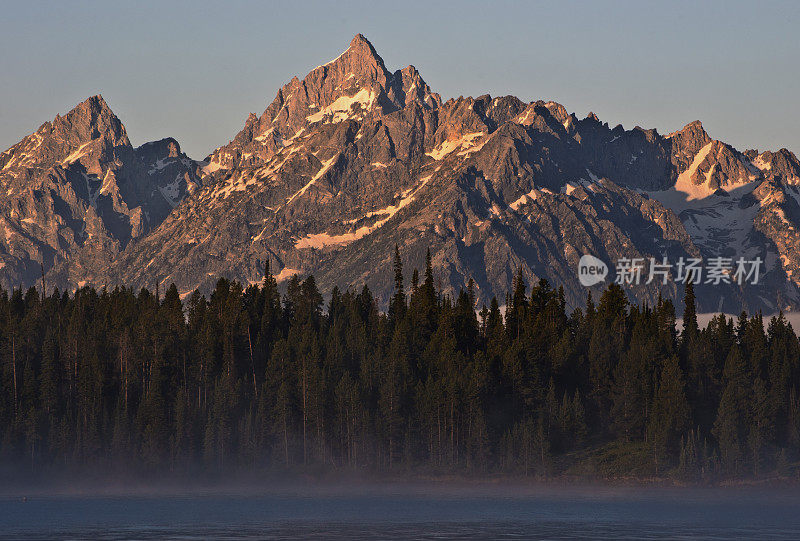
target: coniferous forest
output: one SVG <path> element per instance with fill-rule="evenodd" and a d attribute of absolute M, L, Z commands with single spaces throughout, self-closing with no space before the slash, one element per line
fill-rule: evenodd
<path fill-rule="evenodd" d="M 185 474 L 236 471 L 290 472 L 345 471 L 480 475 L 525 475 L 534 478 L 665 478 L 694 482 L 795 476 L 800 452 L 800 349 L 797 336 L 782 315 L 765 324 L 761 316 L 742 314 L 737 321 L 717 315 L 705 328 L 698 328 L 691 285 L 687 286 L 680 329 L 676 323 L 676 308 L 668 299 L 651 306 L 630 305 L 623 290 L 613 284 L 597 299 L 588 296 L 586 308 L 567 312 L 562 291 L 543 281 L 527 285 L 520 274 L 500 311 L 498 300 L 477 308 L 472 286 L 451 299 L 436 290 L 429 258 L 421 277 L 415 269 L 407 284 L 398 251 L 394 263 L 395 294 L 386 313 L 380 312 L 369 290 L 328 292 L 326 303 L 312 276 L 290 278 L 283 296 L 269 271 L 262 284 L 248 287 L 221 279 L 208 299 L 196 292 L 182 301 L 174 285 L 165 292 L 81 289 L 70 295 L 36 290 L 0 292 L 0 454 L 3 476 L 91 470 Z"/>

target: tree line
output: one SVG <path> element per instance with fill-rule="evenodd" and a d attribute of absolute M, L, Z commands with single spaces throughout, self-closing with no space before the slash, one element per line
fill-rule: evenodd
<path fill-rule="evenodd" d="M 698 481 L 794 474 L 800 454 L 799 342 L 792 328 L 781 314 L 764 326 L 763 315 L 715 316 L 704 329 L 698 326 L 692 285 L 687 284 L 680 330 L 672 301 L 659 299 L 654 306 L 631 305 L 621 287 L 611 284 L 596 301 L 589 293 L 585 308 L 567 312 L 563 291 L 542 280 L 529 286 L 518 273 L 501 309 L 497 298 L 477 309 L 473 282 L 453 298 L 436 291 L 429 254 L 422 277 L 415 268 L 407 288 L 398 250 L 394 251 L 394 294 L 384 314 L 368 289 L 342 291 L 334 287 L 325 303 L 313 276 L 289 278 L 283 296 L 268 268 L 262 284 L 247 287 L 221 278 L 208 299 L 196 291 L 183 302 L 174 284 L 164 294 L 121 288 L 42 294 L 37 289 L 0 291 L 0 475 L 93 469 L 184 472 L 349 470 L 549 476 L 670 477 Z"/>

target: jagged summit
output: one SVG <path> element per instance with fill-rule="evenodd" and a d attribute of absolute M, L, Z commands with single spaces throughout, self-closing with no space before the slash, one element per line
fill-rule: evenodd
<path fill-rule="evenodd" d="M 110 108 L 101 95 L 95 95 L 77 105 L 64 115 L 57 114 L 52 121 L 44 123 L 34 132 L 0 155 L 0 169 L 7 172 L 17 169 L 17 176 L 24 174 L 24 170 L 30 168 L 47 168 L 66 160 L 75 161 L 90 151 L 89 146 L 111 148 L 131 145 L 123 124 Z"/>
<path fill-rule="evenodd" d="M 376 69 L 386 71 L 383 59 L 382 59 L 368 39 L 359 33 L 354 36 L 346 50 L 333 60 L 316 68 L 312 72 L 320 68 L 328 68 L 334 65 L 338 65 L 346 68 L 348 73 L 354 73 L 362 69 L 361 66 L 365 66 Z"/>
<path fill-rule="evenodd" d="M 762 175 L 747 156 L 726 143 L 711 138 L 699 119 L 685 125 L 682 129 L 667 135 L 665 139 L 670 144 L 676 189 L 689 193 L 693 197 L 705 196 L 716 193 L 719 189 L 728 190 L 756 180 Z"/>
<path fill-rule="evenodd" d="M 665 136 L 665 138 L 670 139 L 676 137 L 692 138 L 703 141 L 706 141 L 710 139 L 700 120 L 696 120 L 686 124 L 683 128 L 682 128 Z"/>
<path fill-rule="evenodd" d="M 311 70 L 302 80 L 295 77 L 281 88 L 274 99 L 261 116 L 250 114 L 244 127 L 231 143 L 216 150 L 210 157 L 210 170 L 229 169 L 238 165 L 262 163 L 273 156 L 309 126 L 319 123 L 335 124 L 351 119 L 362 119 L 371 115 L 382 115 L 415 105 L 423 109 L 435 109 L 441 104 L 439 96 L 431 91 L 416 69 L 410 65 L 393 73 L 389 72 L 373 46 L 362 34 L 357 34 L 351 41 L 349 47 L 336 58 Z"/>
<path fill-rule="evenodd" d="M 387 70 L 382 59 L 368 40 L 362 34 L 357 34 L 351 41 L 349 47 L 333 60 L 310 71 L 303 80 L 303 88 L 309 92 L 309 98 L 321 107 L 328 104 L 324 94 L 328 91 L 342 90 L 344 85 L 377 83 L 384 86 L 391 75 Z M 295 78 L 283 89 L 290 88 L 289 92 L 283 92 L 284 96 L 290 94 L 293 89 L 297 88 L 299 81 Z"/>
<path fill-rule="evenodd" d="M 71 109 L 64 117 L 66 118 L 84 115 L 90 115 L 91 120 L 100 121 L 102 117 L 109 118 L 118 118 L 114 114 L 110 107 L 101 94 L 97 94 L 89 97 Z M 57 113 L 56 118 L 61 118 Z"/>
<path fill-rule="evenodd" d="M 155 159 L 168 158 L 176 158 L 182 155 L 180 144 L 173 138 L 169 137 L 160 140 L 147 142 L 136 148 L 136 151 L 140 153 L 149 153 L 158 157 Z"/>
<path fill-rule="evenodd" d="M 54 137 L 60 137 L 70 142 L 84 142 L 94 139 L 104 138 L 113 146 L 130 144 L 126 131 L 120 119 L 116 116 L 102 96 L 98 94 L 87 99 L 77 105 L 62 117 L 57 115 L 52 124 L 53 133 Z"/>
<path fill-rule="evenodd" d="M 377 54 L 374 48 L 369 40 L 361 33 L 357 33 L 352 39 L 349 45 L 348 49 L 356 51 L 363 51 L 367 52 L 371 55 L 380 58 Z"/>

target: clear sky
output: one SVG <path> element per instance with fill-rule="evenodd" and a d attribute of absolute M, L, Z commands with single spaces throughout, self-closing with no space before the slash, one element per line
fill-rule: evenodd
<path fill-rule="evenodd" d="M 201 158 L 237 134 L 249 112 L 262 113 L 282 84 L 337 56 L 359 31 L 369 38 L 391 71 L 412 64 L 442 97 L 514 94 L 524 100 L 553 99 L 583 118 L 590 110 L 611 125 L 654 127 L 664 134 L 699 118 L 712 136 L 740 148 L 776 149 L 784 147 L 800 154 L 800 2 L 458 2 L 227 2 L 198 0 L 193 2 L 46 2 L 5 0 L 0 7 L 0 145 L 4 150 L 57 114 L 65 112 L 90 95 L 101 93 L 124 123 L 134 145 L 172 135 L 193 158 Z"/>

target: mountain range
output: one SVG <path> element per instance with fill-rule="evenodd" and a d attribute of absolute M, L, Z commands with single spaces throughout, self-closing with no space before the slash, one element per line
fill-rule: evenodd
<path fill-rule="evenodd" d="M 100 95 L 91 97 L 65 115 L 45 124 L 0 155 L 0 286 L 7 289 L 44 283 L 46 288 L 177 286 L 181 294 L 210 291 L 221 276 L 248 284 L 261 282 L 267 265 L 281 284 L 294 274 L 314 274 L 322 291 L 367 285 L 383 308 L 393 293 L 392 261 L 397 244 L 406 270 L 423 267 L 429 249 L 438 289 L 453 295 L 472 278 L 479 303 L 497 295 L 501 305 L 518 272 L 530 282 L 543 278 L 563 288 L 568 306 L 584 304 L 588 289 L 578 282 L 577 266 L 582 255 L 592 254 L 612 266 L 608 279 L 591 288 L 598 291 L 614 278 L 614 262 L 620 259 L 758 258 L 764 262 L 758 284 L 698 284 L 695 288 L 700 309 L 729 311 L 795 309 L 800 303 L 800 164 L 791 151 L 740 151 L 708 134 L 698 120 L 667 136 L 654 129 L 611 127 L 591 113 L 582 120 L 555 101 L 525 102 L 513 96 L 461 97 L 445 101 L 427 85 L 413 65 L 391 72 L 368 40 L 359 33 L 339 57 L 284 85 L 261 115 L 250 114 L 240 132 L 204 160 L 189 159 L 172 137 L 133 148 L 123 125 Z M 682 295 L 681 283 L 655 281 L 627 287 L 631 300 L 653 303 L 659 295 L 676 299 Z"/>

